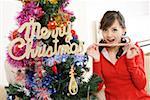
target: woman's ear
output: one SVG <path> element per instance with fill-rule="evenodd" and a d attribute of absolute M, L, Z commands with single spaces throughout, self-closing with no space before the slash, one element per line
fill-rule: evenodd
<path fill-rule="evenodd" d="M 126 34 L 126 29 L 125 27 L 123 34 L 121 35 L 125 36 Z"/>
<path fill-rule="evenodd" d="M 126 34 L 126 32 L 124 32 L 123 36 L 127 35 Z"/>

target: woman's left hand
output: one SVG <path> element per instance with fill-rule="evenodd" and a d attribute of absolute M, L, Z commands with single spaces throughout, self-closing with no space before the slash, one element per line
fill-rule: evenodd
<path fill-rule="evenodd" d="M 129 44 L 129 45 L 126 56 L 128 59 L 131 59 L 140 54 L 140 50 L 139 49 L 136 45 L 132 44 Z"/>

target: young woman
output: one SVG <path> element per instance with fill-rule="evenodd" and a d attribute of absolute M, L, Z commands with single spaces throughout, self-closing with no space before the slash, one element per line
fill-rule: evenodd
<path fill-rule="evenodd" d="M 125 40 L 124 36 L 126 32 L 126 29 L 124 17 L 122 15 L 119 11 L 107 11 L 104 15 L 100 23 L 100 29 L 102 30 L 103 40 L 100 41 L 100 43 L 105 43 L 106 45 L 107 46 L 102 46 L 99 44 L 94 44 L 88 47 L 87 52 L 87 54 L 93 58 L 93 72 L 100 76 L 103 80 L 103 83 L 100 83 L 99 86 L 98 90 L 102 90 L 101 89 L 104 83 L 105 85 L 105 92 L 106 100 L 150 100 L 150 96 L 147 95 L 144 89 L 146 84 L 146 79 L 144 69 L 144 56 L 142 51 L 138 45 L 130 43 L 126 43 L 126 39 Z M 127 44 L 123 46 L 119 46 L 118 44 L 121 43 L 125 43 Z"/>

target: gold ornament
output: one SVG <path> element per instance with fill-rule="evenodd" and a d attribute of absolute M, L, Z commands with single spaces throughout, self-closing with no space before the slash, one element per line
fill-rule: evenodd
<path fill-rule="evenodd" d="M 52 4 L 57 4 L 59 2 L 56 0 L 47 0 L 48 3 L 48 1 Z"/>
<path fill-rule="evenodd" d="M 63 22 L 62 19 L 61 15 L 58 15 L 55 17 L 54 18 L 57 24 L 57 27 L 60 27 Z"/>
<path fill-rule="evenodd" d="M 87 97 L 87 99 L 85 100 L 90 100 L 90 86 L 88 86 Z"/>
<path fill-rule="evenodd" d="M 72 64 L 69 74 L 70 74 L 70 78 L 69 87 L 68 86 L 69 90 L 69 92 L 72 96 L 73 95 L 77 94 L 78 90 L 78 86 L 74 76 L 74 69 Z"/>

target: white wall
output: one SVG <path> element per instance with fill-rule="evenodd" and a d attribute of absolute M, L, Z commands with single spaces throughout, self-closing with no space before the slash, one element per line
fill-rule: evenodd
<path fill-rule="evenodd" d="M 18 12 L 21 10 L 21 6 L 20 2 L 13 0 L 0 0 L 0 23 L 1 21 L 0 28 L 0 85 L 7 85 L 6 75 L 4 67 L 4 63 L 6 58 L 6 54 L 7 48 L 9 42 L 8 38 L 7 38 L 10 32 L 17 28 L 15 18 L 16 17 Z"/>
<path fill-rule="evenodd" d="M 138 41 L 145 39 L 149 39 L 150 37 L 150 5 L 150 1 L 148 0 L 114 0 L 95 0 L 92 2 L 89 0 L 88 1 L 90 2 L 87 2 L 87 6 L 86 10 L 88 11 L 86 15 L 87 18 L 85 19 L 88 19 L 88 25 L 91 25 L 93 21 L 97 21 L 99 23 L 100 20 L 104 13 L 108 10 L 119 10 L 123 15 L 125 17 L 127 29 L 127 35 L 130 36 L 133 42 Z M 145 52 L 146 52 L 150 51 L 150 46 L 143 48 Z M 90 28 L 92 26 L 88 27 Z"/>
<path fill-rule="evenodd" d="M 127 28 L 127 33 L 131 38 L 134 41 L 138 41 L 144 39 L 150 38 L 150 18 L 150 1 L 148 0 L 112 0 L 71 0 L 71 2 L 68 8 L 73 11 L 77 19 L 74 23 L 74 28 L 77 32 L 78 35 L 81 40 L 85 41 L 85 48 L 95 41 L 96 39 L 95 34 L 97 33 L 96 26 L 96 22 L 98 22 L 106 10 L 119 10 L 124 16 L 126 20 Z M 17 17 L 17 11 L 18 13 L 21 9 L 21 3 L 16 0 L 1 0 L 0 3 L 0 22 L 3 24 L 0 24 L 0 73 L 0 85 L 7 85 L 7 84 L 4 67 L 4 62 L 6 58 L 6 52 L 9 41 L 8 42 L 7 35 L 8 37 L 10 31 L 12 31 L 17 28 L 15 18 L 16 15 Z M 145 52 L 146 52 L 150 51 L 150 46 L 143 48 Z"/>

